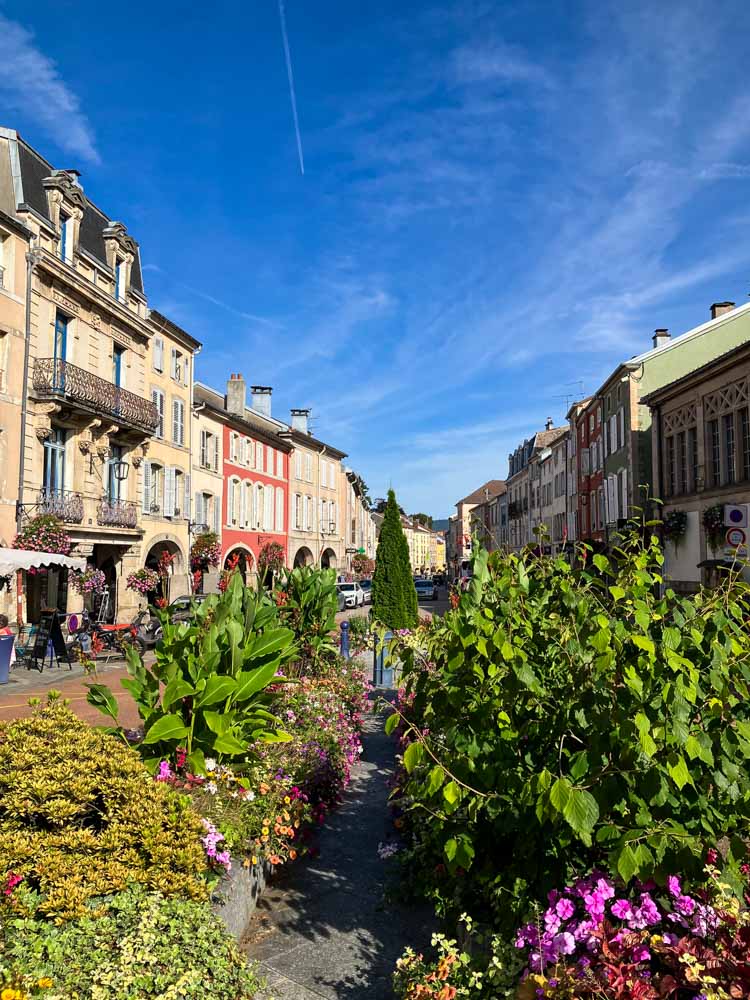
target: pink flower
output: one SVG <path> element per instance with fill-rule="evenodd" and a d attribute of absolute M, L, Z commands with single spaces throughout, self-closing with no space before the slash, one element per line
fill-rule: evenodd
<path fill-rule="evenodd" d="M 669 893 L 674 897 L 681 895 L 681 884 L 679 878 L 673 875 L 668 877 L 667 881 Z"/>
<path fill-rule="evenodd" d="M 642 945 L 634 947 L 633 952 L 633 961 L 638 962 L 642 962 L 650 960 L 651 954 L 648 948 Z"/>
<path fill-rule="evenodd" d="M 576 944 L 574 936 L 568 932 L 563 932 L 555 936 L 553 940 L 553 945 L 558 955 L 562 954 L 567 955 L 572 954 L 575 950 Z"/>
<path fill-rule="evenodd" d="M 557 903 L 555 909 L 559 918 L 564 921 L 570 919 L 573 915 L 575 911 L 575 908 L 572 902 L 566 898 L 562 898 Z"/>
<path fill-rule="evenodd" d="M 612 914 L 619 919 L 626 920 L 630 919 L 633 914 L 633 910 L 629 902 L 623 899 L 621 899 L 614 902 L 611 907 Z"/>

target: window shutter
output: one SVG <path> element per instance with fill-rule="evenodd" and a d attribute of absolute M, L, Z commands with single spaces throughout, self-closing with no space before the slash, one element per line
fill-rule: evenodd
<path fill-rule="evenodd" d="M 305 454 L 305 478 L 307 482 L 312 482 L 312 456 L 309 454 Z"/>
<path fill-rule="evenodd" d="M 170 373 L 172 378 L 175 378 L 177 374 L 177 350 L 174 346 L 171 349 L 171 366 Z"/>
<path fill-rule="evenodd" d="M 201 430 L 200 435 L 200 464 L 203 468 L 208 465 L 208 450 L 207 433 L 205 430 Z"/>
<path fill-rule="evenodd" d="M 280 451 L 277 451 L 276 468 L 276 473 L 279 478 L 283 478 L 284 472 L 284 453 Z"/>
<path fill-rule="evenodd" d="M 329 515 L 331 526 L 331 530 L 333 534 L 337 534 L 336 503 L 332 501 L 329 506 Z"/>
<path fill-rule="evenodd" d="M 167 467 L 164 472 L 165 479 L 164 492 L 164 508 L 163 512 L 164 516 L 169 517 L 173 516 L 175 505 L 175 469 L 171 467 Z"/>
<path fill-rule="evenodd" d="M 274 506 L 273 487 L 267 485 L 264 489 L 264 499 L 263 522 L 264 530 L 269 531 L 273 529 L 273 512 Z"/>
<path fill-rule="evenodd" d="M 276 521 L 275 528 L 277 533 L 284 533 L 284 493 L 281 487 L 276 487 Z"/>
<path fill-rule="evenodd" d="M 624 408 L 620 408 L 618 415 L 619 421 L 619 432 L 618 441 L 619 447 L 624 447 L 625 441 Z"/>
<path fill-rule="evenodd" d="M 308 530 L 308 497 L 304 495 L 302 506 L 302 530 Z"/>
<path fill-rule="evenodd" d="M 190 516 L 191 492 L 191 476 L 189 472 L 184 475 L 184 505 L 182 511 L 182 516 L 188 520 Z"/>
<path fill-rule="evenodd" d="M 243 484 L 239 487 L 240 491 L 240 498 L 239 523 L 240 527 L 246 527 L 247 521 L 247 489 L 245 484 Z"/>
<path fill-rule="evenodd" d="M 321 463 L 321 484 L 323 487 L 327 487 L 327 463 L 324 459 Z"/>
<path fill-rule="evenodd" d="M 143 464 L 143 488 L 142 509 L 144 513 L 148 513 L 150 511 L 151 501 L 151 467 L 149 462 L 145 461 Z"/>
<path fill-rule="evenodd" d="M 214 471 L 218 471 L 218 463 L 219 441 L 218 436 L 214 435 L 210 435 L 211 443 L 212 466 Z"/>
<path fill-rule="evenodd" d="M 629 514 L 628 489 L 628 470 L 626 468 L 622 470 L 621 491 L 621 501 L 622 517 L 627 518 Z"/>
<path fill-rule="evenodd" d="M 213 529 L 215 534 L 219 535 L 221 526 L 220 516 L 221 518 L 221 498 L 215 495 L 212 500 L 213 504 Z"/>
<path fill-rule="evenodd" d="M 200 492 L 196 492 L 195 497 L 195 522 L 199 525 L 207 523 L 204 509 L 204 495 Z"/>
<path fill-rule="evenodd" d="M 299 481 L 302 477 L 302 457 L 300 451 L 295 451 L 295 476 Z"/>

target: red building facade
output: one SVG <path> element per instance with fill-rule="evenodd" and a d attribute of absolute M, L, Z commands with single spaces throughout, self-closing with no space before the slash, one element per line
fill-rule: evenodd
<path fill-rule="evenodd" d="M 265 545 L 275 542 L 281 546 L 285 558 L 287 551 L 289 496 L 289 454 L 292 447 L 270 431 L 267 433 L 227 413 L 223 431 L 223 449 L 222 564 L 225 568 L 236 559 L 238 567 L 246 579 L 257 571 L 259 556 Z"/>
<path fill-rule="evenodd" d="M 576 420 L 578 480 L 579 540 L 601 543 L 605 542 L 605 506 L 603 481 L 604 449 L 601 403 L 597 398 L 592 398 L 588 405 L 581 409 Z"/>

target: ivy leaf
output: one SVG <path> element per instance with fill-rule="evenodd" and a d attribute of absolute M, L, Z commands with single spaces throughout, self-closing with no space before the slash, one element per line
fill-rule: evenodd
<path fill-rule="evenodd" d="M 692 782 L 691 776 L 684 758 L 680 755 L 671 755 L 670 761 L 667 765 L 667 770 L 670 776 L 680 790 L 687 784 Z"/>
<path fill-rule="evenodd" d="M 451 838 L 445 842 L 443 850 L 448 862 L 452 862 L 455 858 L 458 845 L 456 838 Z"/>
<path fill-rule="evenodd" d="M 587 791 L 583 789 L 573 788 L 563 810 L 564 817 L 571 827 L 589 847 L 591 843 L 591 834 L 599 816 L 599 807 L 593 796 Z"/>
<path fill-rule="evenodd" d="M 571 786 L 568 780 L 560 776 L 551 788 L 549 800 L 551 804 L 558 812 L 563 813 L 569 801 L 571 790 Z"/>
<path fill-rule="evenodd" d="M 398 713 L 394 712 L 386 718 L 384 730 L 387 735 L 392 735 L 397 726 L 399 721 L 399 717 Z"/>
<path fill-rule="evenodd" d="M 429 777 L 427 790 L 429 795 L 433 795 L 437 793 L 443 784 L 445 777 L 445 773 L 442 767 L 436 765 L 431 769 Z"/>
<path fill-rule="evenodd" d="M 651 655 L 654 655 L 655 651 L 655 645 L 653 641 L 645 636 L 633 635 L 631 638 L 633 643 L 639 648 L 645 651 Z"/>
<path fill-rule="evenodd" d="M 629 882 L 638 869 L 638 862 L 634 852 L 630 845 L 625 845 L 619 855 L 616 864 L 617 870 L 625 883 Z"/>
<path fill-rule="evenodd" d="M 614 600 L 616 601 L 620 600 L 626 596 L 626 591 L 622 587 L 615 585 L 609 587 L 609 590 Z"/>
<path fill-rule="evenodd" d="M 443 789 L 443 798 L 448 806 L 456 807 L 460 798 L 460 791 L 459 787 L 455 781 L 450 781 Z"/>
<path fill-rule="evenodd" d="M 413 742 L 409 744 L 404 753 L 403 759 L 404 765 L 408 773 L 411 774 L 416 766 L 421 762 L 424 754 L 424 746 L 419 742 Z"/>

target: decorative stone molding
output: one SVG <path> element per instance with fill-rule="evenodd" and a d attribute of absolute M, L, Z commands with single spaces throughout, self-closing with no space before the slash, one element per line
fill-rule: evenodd
<path fill-rule="evenodd" d="M 79 437 L 77 442 L 80 452 L 84 455 L 88 455 L 90 451 L 92 442 L 88 438 Z"/>
<path fill-rule="evenodd" d="M 55 227 L 59 227 L 60 215 L 60 209 L 64 204 L 73 222 L 73 247 L 77 248 L 81 218 L 86 207 L 86 202 L 82 187 L 78 181 L 78 171 L 54 170 L 51 175 L 43 180 L 42 184 L 47 193 L 48 204 L 50 219 Z"/>
<path fill-rule="evenodd" d="M 100 444 L 97 448 L 97 454 L 99 458 L 103 461 L 109 457 L 110 451 L 109 446 Z"/>
<path fill-rule="evenodd" d="M 136 469 L 140 468 L 143 460 L 142 456 L 136 454 L 131 457 L 131 465 Z"/>
<path fill-rule="evenodd" d="M 50 438 L 52 432 L 50 426 L 39 426 L 35 428 L 35 434 L 40 443 L 42 443 Z"/>
<path fill-rule="evenodd" d="M 118 221 L 111 221 L 107 227 L 102 231 L 106 244 L 112 243 L 123 252 L 124 255 L 130 255 L 132 259 L 136 256 L 138 249 L 138 244 L 133 237 L 128 234 L 125 225 Z M 108 263 L 112 265 L 108 258 Z"/>

